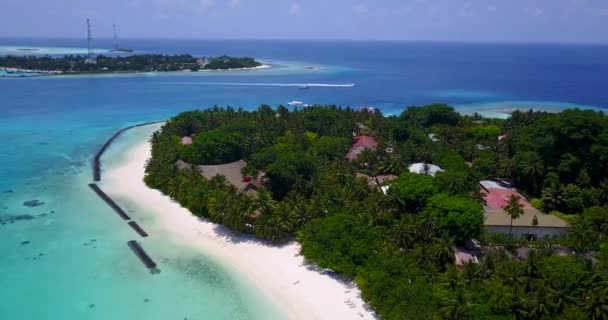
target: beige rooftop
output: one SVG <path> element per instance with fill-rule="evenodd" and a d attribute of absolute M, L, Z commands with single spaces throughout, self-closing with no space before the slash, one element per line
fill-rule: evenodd
<path fill-rule="evenodd" d="M 236 187 L 239 192 L 252 193 L 261 185 L 256 178 L 248 182 L 244 182 L 241 170 L 248 164 L 243 160 L 238 160 L 238 161 L 226 164 L 216 165 L 197 165 L 196 167 L 200 173 L 208 179 L 211 179 L 217 175 L 224 176 L 228 182 Z M 181 160 L 178 160 L 175 165 L 180 169 L 191 168 L 192 165 Z"/>
<path fill-rule="evenodd" d="M 513 226 L 522 227 L 531 227 L 532 225 L 533 217 L 536 215 L 538 222 L 537 228 L 538 227 L 567 228 L 570 226 L 567 223 L 561 219 L 553 215 L 545 214 L 534 208 L 526 208 L 523 215 L 518 218 L 513 220 Z M 504 210 L 500 209 L 492 209 L 485 206 L 484 223 L 487 226 L 510 226 L 511 220 Z"/>

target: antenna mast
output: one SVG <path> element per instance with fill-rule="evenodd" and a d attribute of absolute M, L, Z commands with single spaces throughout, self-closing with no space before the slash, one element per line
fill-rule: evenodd
<path fill-rule="evenodd" d="M 118 51 L 118 37 L 115 24 L 113 24 L 113 47 L 114 51 Z"/>
<path fill-rule="evenodd" d="M 90 19 L 88 17 L 87 20 L 87 32 L 88 50 L 88 58 L 89 64 L 92 60 L 92 35 Z"/>

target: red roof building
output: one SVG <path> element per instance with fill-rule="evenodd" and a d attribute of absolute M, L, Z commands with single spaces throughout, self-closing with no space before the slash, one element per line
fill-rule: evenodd
<path fill-rule="evenodd" d="M 530 203 L 519 193 L 509 185 L 508 185 L 503 182 L 499 181 L 484 180 L 480 182 L 481 190 L 480 190 L 484 197 L 487 206 L 492 209 L 502 209 L 508 202 L 509 198 L 513 195 L 520 197 L 519 203 L 523 206 L 524 210 L 532 207 Z"/>
<path fill-rule="evenodd" d="M 363 150 L 367 149 L 376 150 L 378 142 L 377 139 L 371 136 L 355 136 L 353 139 L 353 143 L 349 151 L 346 156 L 347 159 L 352 162 L 358 158 L 358 156 Z"/>
<path fill-rule="evenodd" d="M 383 174 L 385 175 L 380 175 L 376 176 L 376 180 L 379 185 L 384 185 L 393 180 L 397 179 L 398 177 L 398 176 L 390 174 Z"/>
<path fill-rule="evenodd" d="M 517 191 L 499 188 L 490 188 L 492 189 L 482 190 L 484 195 L 484 199 L 488 207 L 495 209 L 502 209 L 508 202 L 510 197 L 514 195 L 520 197 L 519 202 L 525 210 L 532 207 L 530 203 L 520 194 Z"/>
<path fill-rule="evenodd" d="M 180 143 L 183 145 L 192 145 L 193 141 L 193 139 L 192 138 L 188 136 L 184 136 L 183 138 L 182 136 Z"/>

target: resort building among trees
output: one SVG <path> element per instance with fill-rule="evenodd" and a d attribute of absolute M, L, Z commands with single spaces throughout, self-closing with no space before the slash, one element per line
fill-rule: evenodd
<path fill-rule="evenodd" d="M 409 172 L 413 173 L 422 174 L 427 174 L 434 177 L 438 172 L 443 172 L 444 170 L 440 167 L 436 165 L 432 164 L 422 163 L 412 163 L 408 168 Z"/>
<path fill-rule="evenodd" d="M 557 216 L 542 213 L 531 205 L 521 194 L 507 184 L 499 181 L 484 180 L 480 182 L 480 186 L 484 199 L 484 223 L 486 230 L 490 233 L 497 233 L 510 234 L 515 238 L 520 238 L 539 239 L 564 235 L 568 232 L 569 225 Z M 504 208 L 511 196 L 519 197 L 519 204 L 523 210 L 523 214 L 517 218 L 513 219 L 506 213 Z"/>
<path fill-rule="evenodd" d="M 203 176 L 208 179 L 212 179 L 218 176 L 223 176 L 229 184 L 234 186 L 237 190 L 239 192 L 252 195 L 256 194 L 258 189 L 261 185 L 260 178 L 250 177 L 243 177 L 242 170 L 247 164 L 244 160 L 239 160 L 234 162 L 225 164 L 215 165 L 197 165 L 196 167 Z M 179 169 L 189 169 L 192 165 L 181 160 L 177 160 L 176 165 Z"/>
<path fill-rule="evenodd" d="M 186 136 L 182 137 L 180 141 L 181 145 L 192 145 L 193 141 L 193 138 L 189 136 Z"/>
<path fill-rule="evenodd" d="M 376 150 L 378 143 L 377 139 L 375 137 L 362 135 L 360 136 L 355 136 L 353 139 L 353 143 L 349 151 L 345 157 L 351 162 L 357 159 L 360 153 L 367 149 L 372 150 Z"/>

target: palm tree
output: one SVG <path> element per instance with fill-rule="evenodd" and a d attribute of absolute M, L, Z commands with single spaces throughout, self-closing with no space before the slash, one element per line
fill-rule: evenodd
<path fill-rule="evenodd" d="M 516 288 L 520 287 L 523 282 L 525 277 L 523 268 L 521 264 L 514 262 L 507 262 L 500 265 L 498 269 L 498 273 L 497 274 L 502 281 L 506 284 L 512 286 L 510 287 Z"/>
<path fill-rule="evenodd" d="M 563 311 L 567 304 L 574 303 L 576 302 L 576 299 L 572 296 L 575 291 L 575 284 L 565 279 L 559 279 L 551 282 L 551 287 L 553 288 L 554 292 L 553 296 L 554 312 L 558 314 Z"/>
<path fill-rule="evenodd" d="M 435 217 L 426 213 L 421 214 L 423 215 L 416 215 L 416 221 L 417 229 L 416 227 L 415 237 L 417 241 L 427 243 L 431 242 L 433 239 L 433 235 L 439 233 L 437 232 L 438 226 L 437 221 Z"/>
<path fill-rule="evenodd" d="M 533 319 L 544 319 L 544 317 L 549 316 L 555 308 L 553 300 L 553 290 L 542 283 L 538 285 L 534 295 L 534 298 L 529 315 Z"/>
<path fill-rule="evenodd" d="M 458 135 L 457 134 L 456 129 L 455 129 L 451 127 L 441 127 L 438 134 L 440 141 L 448 145 L 453 145 L 453 144 L 457 139 Z"/>
<path fill-rule="evenodd" d="M 422 160 L 422 162 L 426 163 L 431 162 L 432 156 L 432 143 L 428 142 L 425 142 L 418 148 L 417 153 L 418 158 Z"/>
<path fill-rule="evenodd" d="M 168 185 L 168 195 L 174 199 L 178 199 L 185 186 L 187 182 L 187 177 L 181 170 L 177 175 L 170 179 Z"/>
<path fill-rule="evenodd" d="M 484 193 L 479 189 L 481 188 L 475 188 L 474 190 L 470 192 L 472 198 L 480 203 L 484 205 L 486 205 L 486 203 Z"/>
<path fill-rule="evenodd" d="M 413 251 L 413 256 L 415 260 L 418 265 L 427 265 L 431 264 L 432 266 L 432 262 L 430 258 L 431 246 L 428 242 L 418 242 L 414 248 Z M 424 267 L 423 270 L 425 270 Z"/>
<path fill-rule="evenodd" d="M 384 160 L 378 165 L 378 170 L 383 173 L 391 173 L 398 174 L 405 170 L 405 164 L 400 155 L 398 154 L 391 154 L 384 158 Z"/>
<path fill-rule="evenodd" d="M 489 254 L 485 256 L 486 257 L 482 260 L 481 267 L 481 277 L 484 279 L 488 279 L 492 277 L 493 276 L 497 266 L 495 255 L 491 254 Z"/>
<path fill-rule="evenodd" d="M 215 175 L 210 179 L 211 185 L 215 188 L 222 188 L 228 185 L 228 181 L 226 177 L 223 175 Z"/>
<path fill-rule="evenodd" d="M 364 200 L 371 192 L 370 187 L 365 179 L 353 179 L 352 182 L 352 196 L 356 199 Z"/>
<path fill-rule="evenodd" d="M 189 197 L 190 197 L 189 202 L 190 203 L 189 208 L 192 213 L 197 216 L 201 217 L 208 216 L 208 204 L 209 198 L 207 194 L 208 191 L 203 185 L 199 184 L 190 192 Z"/>
<path fill-rule="evenodd" d="M 254 198 L 246 197 L 241 197 L 240 206 L 242 211 L 245 218 L 246 219 L 250 218 L 248 219 L 254 218 L 258 215 L 259 211 L 258 210 L 257 203 Z"/>
<path fill-rule="evenodd" d="M 455 251 L 454 247 L 453 240 L 448 234 L 447 232 L 443 232 L 440 238 L 436 238 L 433 247 L 432 253 L 436 260 L 438 261 L 440 268 L 445 268 L 447 264 L 453 263 L 455 258 Z"/>
<path fill-rule="evenodd" d="M 529 305 L 526 297 L 522 294 L 516 294 L 514 297 L 513 303 L 510 309 L 510 311 L 515 320 L 526 320 L 530 318 L 529 311 Z"/>
<path fill-rule="evenodd" d="M 443 189 L 449 194 L 454 195 L 462 194 L 466 192 L 470 189 L 470 184 L 466 173 L 454 171 L 448 172 L 441 172 L 437 173 L 436 180 L 439 180 Z M 475 188 L 476 191 L 479 192 L 479 188 Z"/>
<path fill-rule="evenodd" d="M 406 203 L 405 199 L 402 194 L 399 190 L 398 188 L 389 188 L 387 193 L 386 202 L 388 208 L 392 211 L 396 213 L 402 213 L 406 207 Z"/>
<path fill-rule="evenodd" d="M 358 163 L 362 164 L 363 167 L 370 169 L 374 168 L 375 165 L 377 161 L 377 155 L 375 150 L 368 148 L 366 148 L 361 151 L 357 157 L 357 159 Z"/>
<path fill-rule="evenodd" d="M 482 275 L 480 266 L 476 263 L 472 261 L 468 261 L 463 264 L 462 271 L 462 276 L 467 286 L 470 286 L 480 280 L 480 279 Z"/>
<path fill-rule="evenodd" d="M 307 211 L 306 208 L 307 200 L 301 195 L 297 193 L 289 193 L 283 201 L 291 208 L 291 222 L 293 225 L 294 229 L 298 229 L 308 221 Z"/>
<path fill-rule="evenodd" d="M 465 290 L 461 289 L 457 289 L 453 297 L 449 297 L 443 298 L 440 302 L 440 307 L 439 311 L 443 319 L 447 319 L 454 320 L 462 318 L 462 314 L 466 307 L 470 306 Z"/>
<path fill-rule="evenodd" d="M 495 308 L 502 312 L 506 312 L 512 309 L 512 308 L 515 303 L 515 290 L 511 287 L 505 285 L 498 280 L 495 280 L 490 282 L 488 286 L 488 290 L 490 294 L 489 299 L 489 303 Z"/>
<path fill-rule="evenodd" d="M 263 215 L 256 220 L 255 229 L 256 235 L 271 241 L 279 241 L 286 238 L 292 230 L 292 227 L 289 214 L 291 209 L 287 204 L 281 202 L 276 207 L 271 214 Z"/>
<path fill-rule="evenodd" d="M 264 188 L 260 188 L 257 193 L 257 196 L 254 200 L 255 205 L 261 215 L 269 215 L 276 205 L 277 202 L 273 199 L 271 194 L 268 190 Z"/>
<path fill-rule="evenodd" d="M 499 280 L 494 280 L 488 288 L 490 293 L 489 300 L 490 305 L 497 309 L 502 313 L 509 313 L 513 319 L 517 320 L 522 319 L 528 319 L 528 313 L 525 292 L 517 287 L 506 285 Z"/>
<path fill-rule="evenodd" d="M 411 217 L 408 215 L 406 216 L 402 216 L 397 222 L 392 229 L 392 239 L 395 244 L 399 247 L 407 250 L 411 248 L 415 242 L 414 235 L 416 229 Z"/>
<path fill-rule="evenodd" d="M 525 262 L 523 264 L 523 271 L 526 277 L 536 278 L 538 276 L 541 263 L 542 263 L 542 256 L 536 251 L 538 250 L 530 250 L 529 255 Z"/>
<path fill-rule="evenodd" d="M 594 320 L 604 320 L 608 319 L 608 287 L 597 287 L 588 291 L 584 295 L 582 306 L 582 311 L 587 315 L 587 319 Z"/>
<path fill-rule="evenodd" d="M 441 284 L 445 287 L 453 291 L 456 291 L 460 286 L 462 282 L 462 278 L 460 273 L 453 265 L 449 265 L 446 269 L 445 273 L 442 274 L 441 279 Z"/>
<path fill-rule="evenodd" d="M 236 197 L 229 197 L 227 202 L 224 205 L 226 206 L 222 220 L 222 224 L 223 224 L 232 230 L 236 232 L 243 232 L 246 226 L 246 222 L 245 220 L 247 212 L 245 208 L 248 206 L 247 199 L 243 199 L 243 196 Z"/>
<path fill-rule="evenodd" d="M 152 135 L 150 139 L 151 144 L 154 145 L 158 144 L 160 140 L 160 131 L 155 131 Z"/>
<path fill-rule="evenodd" d="M 524 159 L 519 159 L 521 163 L 518 163 L 520 166 L 522 176 L 527 180 L 532 182 L 532 190 L 535 194 L 538 189 L 538 179 L 543 176 L 544 172 L 544 163 L 542 158 L 535 152 L 526 152 Z"/>
<path fill-rule="evenodd" d="M 305 209 L 306 213 L 308 219 L 312 219 L 321 218 L 327 215 L 328 211 L 328 204 L 325 199 L 324 195 L 314 194 L 310 199 L 305 205 Z"/>
<path fill-rule="evenodd" d="M 300 175 L 296 175 L 294 181 L 293 186 L 293 190 L 297 190 L 299 194 L 308 195 L 313 186 L 311 182 L 305 179 Z"/>
<path fill-rule="evenodd" d="M 543 203 L 543 212 L 549 212 L 556 209 L 562 204 L 564 200 L 561 189 L 558 185 L 557 187 L 546 187 L 541 191 L 541 196 Z"/>
<path fill-rule="evenodd" d="M 599 183 L 600 189 L 600 199 L 601 203 L 605 204 L 608 203 L 608 179 L 604 179 Z"/>
<path fill-rule="evenodd" d="M 503 209 L 510 218 L 511 219 L 510 224 L 509 234 L 512 236 L 512 232 L 513 220 L 514 220 L 518 218 L 524 214 L 523 206 L 520 202 L 521 197 L 517 195 L 511 195 L 508 200 Z"/>
<path fill-rule="evenodd" d="M 179 179 L 177 177 L 173 177 L 168 181 L 167 188 L 167 195 L 172 198 L 175 199 L 178 192 L 179 191 L 180 183 Z"/>
<path fill-rule="evenodd" d="M 498 166 L 498 174 L 502 177 L 507 179 L 508 180 L 512 180 L 514 163 L 512 159 L 507 157 L 506 157 L 498 161 L 499 168 Z"/>
<path fill-rule="evenodd" d="M 581 217 L 578 217 L 575 223 L 571 227 L 568 232 L 568 236 L 570 240 L 572 248 L 579 254 L 585 250 L 592 248 L 595 241 L 595 234 L 592 227 L 587 221 L 587 220 Z"/>
<path fill-rule="evenodd" d="M 209 215 L 210 220 L 217 223 L 222 221 L 225 213 L 227 197 L 225 192 L 220 189 L 212 190 L 208 198 L 208 204 L 207 204 Z"/>

